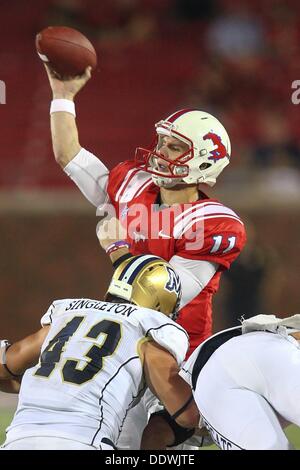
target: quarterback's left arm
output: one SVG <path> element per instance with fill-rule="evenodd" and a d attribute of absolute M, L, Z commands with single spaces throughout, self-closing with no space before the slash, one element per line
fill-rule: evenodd
<path fill-rule="evenodd" d="M 112 217 L 109 219 L 103 219 L 98 223 L 96 231 L 99 242 L 104 251 L 108 254 L 113 264 L 115 264 L 119 259 L 123 259 L 124 255 L 131 256 L 129 249 L 130 249 L 130 245 L 126 240 L 126 234 L 125 230 L 119 221 L 116 217 Z"/>
<path fill-rule="evenodd" d="M 37 363 L 41 352 L 41 347 L 49 329 L 49 326 L 45 326 L 35 333 L 22 339 L 22 340 L 16 342 L 11 345 L 3 339 L 1 342 L 0 365 L 0 390 L 8 392 L 2 386 L 4 380 L 8 380 L 12 381 L 11 388 L 13 393 L 16 386 L 15 381 L 17 381 L 23 374 L 27 368 L 31 367 Z"/>
<path fill-rule="evenodd" d="M 180 308 L 184 307 L 187 304 L 203 290 L 217 271 L 219 266 L 218 263 L 194 259 L 184 258 L 178 255 L 176 255 L 171 258 L 169 262 L 173 268 L 174 268 L 180 279 L 182 288 L 182 295 L 180 304 Z"/>
<path fill-rule="evenodd" d="M 244 226 L 242 222 L 239 218 L 233 219 L 229 218 L 216 218 L 203 223 L 199 226 L 199 222 L 191 220 L 185 231 L 185 227 L 176 243 L 176 254 L 171 258 L 170 262 L 174 267 L 180 277 L 182 285 L 183 295 L 182 307 L 190 301 L 200 293 L 210 281 L 217 271 L 228 269 L 232 263 L 240 253 L 243 248 L 246 241 L 246 235 Z"/>

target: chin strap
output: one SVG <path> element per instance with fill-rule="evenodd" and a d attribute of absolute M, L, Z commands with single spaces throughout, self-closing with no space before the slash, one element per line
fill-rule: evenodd
<path fill-rule="evenodd" d="M 155 175 L 152 175 L 152 179 L 155 185 L 159 186 L 157 187 L 167 188 L 165 189 L 171 188 L 179 184 L 186 184 L 180 179 L 178 179 L 166 178 Z"/>

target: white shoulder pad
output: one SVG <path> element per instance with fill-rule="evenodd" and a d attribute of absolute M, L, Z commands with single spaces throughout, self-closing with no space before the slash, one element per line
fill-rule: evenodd
<path fill-rule="evenodd" d="M 69 304 L 72 299 L 62 299 L 60 300 L 56 300 L 51 304 L 46 312 L 42 317 L 41 319 L 41 323 L 42 327 L 48 325 L 52 323 L 54 317 L 60 314 L 61 312 L 65 311 L 65 307 Z"/>
<path fill-rule="evenodd" d="M 145 335 L 150 337 L 173 355 L 180 366 L 183 361 L 189 348 L 189 340 L 187 332 L 179 325 L 163 314 L 153 310 L 143 308 L 138 310 L 139 322 L 143 329 Z"/>
<path fill-rule="evenodd" d="M 279 318 L 274 315 L 263 314 L 259 314 L 248 319 L 242 321 L 242 334 L 247 333 L 253 331 L 267 331 L 278 332 L 280 327 L 289 327 L 300 331 L 300 313 L 289 317 L 283 318 Z"/>

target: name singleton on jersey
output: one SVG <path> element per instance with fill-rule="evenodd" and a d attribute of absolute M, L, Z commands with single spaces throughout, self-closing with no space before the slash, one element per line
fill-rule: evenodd
<path fill-rule="evenodd" d="M 109 303 L 104 302 L 100 301 L 95 301 L 88 299 L 79 299 L 73 300 L 65 310 L 65 311 L 83 309 L 92 309 L 114 313 L 129 317 L 133 312 L 137 310 L 135 306 L 127 304 Z"/>

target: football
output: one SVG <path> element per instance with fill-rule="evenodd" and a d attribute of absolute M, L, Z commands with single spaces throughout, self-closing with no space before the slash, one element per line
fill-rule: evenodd
<path fill-rule="evenodd" d="M 73 77 L 83 73 L 87 66 L 91 66 L 94 70 L 97 64 L 97 54 L 91 42 L 81 33 L 75 29 L 63 26 L 51 26 L 44 29 L 36 35 L 36 46 L 37 52 L 41 60 L 49 64 L 52 69 L 61 77 Z"/>

